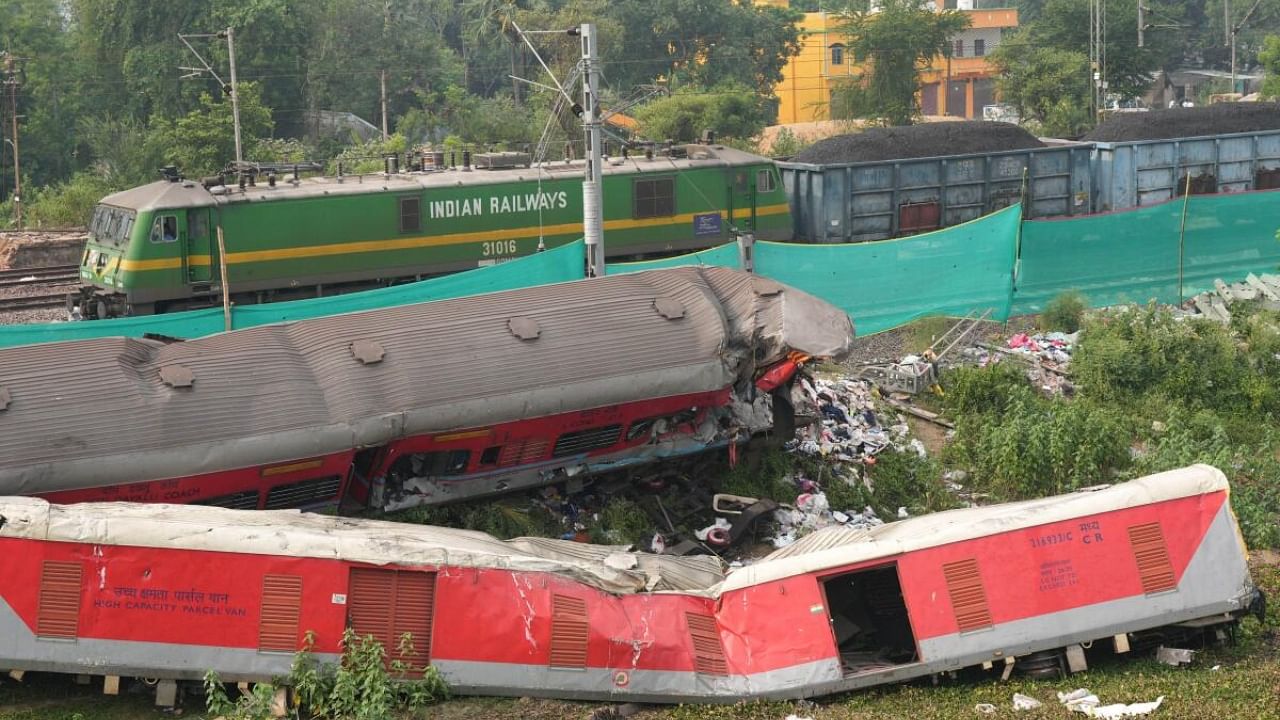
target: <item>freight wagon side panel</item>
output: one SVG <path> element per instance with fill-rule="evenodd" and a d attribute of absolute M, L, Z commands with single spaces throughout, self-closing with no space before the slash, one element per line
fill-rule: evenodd
<path fill-rule="evenodd" d="M 1029 150 L 878 162 L 823 165 L 800 163 L 778 163 L 792 203 L 797 239 L 810 242 L 855 242 L 905 236 L 963 223 L 1019 202 L 1025 193 L 1028 217 L 1087 214 L 1093 186 L 1090 145 L 1073 144 Z"/>
<path fill-rule="evenodd" d="M 1256 132 L 1189 138 L 1126 142 L 1096 143 L 1094 162 L 1098 192 L 1096 210 L 1102 212 L 1155 204 L 1182 196 L 1190 176 L 1192 194 L 1225 193 L 1280 188 L 1280 131 Z"/>

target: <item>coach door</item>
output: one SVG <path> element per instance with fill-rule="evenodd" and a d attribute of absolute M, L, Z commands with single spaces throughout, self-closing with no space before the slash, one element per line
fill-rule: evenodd
<path fill-rule="evenodd" d="M 212 233 L 210 219 L 210 212 L 208 208 L 195 208 L 187 211 L 187 230 L 185 244 L 187 275 L 189 282 L 209 282 L 212 278 Z"/>
<path fill-rule="evenodd" d="M 430 663 L 436 573 L 368 568 L 351 568 L 349 579 L 348 606 L 348 625 L 358 637 L 374 637 L 384 647 L 387 665 L 399 660 L 412 670 L 422 672 Z M 407 633 L 408 643 L 402 642 Z"/>

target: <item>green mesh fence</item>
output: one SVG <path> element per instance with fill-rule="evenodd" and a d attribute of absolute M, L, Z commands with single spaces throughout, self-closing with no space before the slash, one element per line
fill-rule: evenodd
<path fill-rule="evenodd" d="M 876 333 L 927 315 L 959 315 L 991 309 L 993 318 L 1004 319 L 1008 313 L 1019 209 L 1017 205 L 971 222 L 922 235 L 898 239 L 855 244 L 809 245 L 782 243 L 758 243 L 755 256 L 757 272 L 827 300 L 850 314 L 860 335 Z"/>
<path fill-rule="evenodd" d="M 394 287 L 323 298 L 232 307 L 232 325 L 237 329 L 272 323 L 431 301 L 567 281 L 582 278 L 584 265 L 583 242 L 579 241 L 534 255 L 492 266 Z M 216 308 L 158 315 L 85 322 L 0 326 L 0 347 L 111 336 L 139 337 L 149 334 L 188 339 L 220 332 L 224 329 L 223 310 Z"/>
<path fill-rule="evenodd" d="M 611 263 L 607 265 L 607 274 L 620 274 L 691 265 L 710 265 L 740 269 L 739 249 L 736 243 L 728 243 L 710 249 L 662 259 L 624 263 Z"/>
<path fill-rule="evenodd" d="M 811 245 L 788 243 L 757 243 L 755 253 L 755 272 L 821 297 L 850 313 L 861 335 L 884 331 L 927 315 L 962 315 L 990 310 L 993 319 L 1040 311 L 1048 300 L 1067 290 L 1079 290 L 1095 306 L 1151 300 L 1170 303 L 1212 287 L 1214 280 L 1240 281 L 1249 273 L 1277 272 L 1280 267 L 1280 191 L 1194 196 L 1187 203 L 1184 229 L 1182 200 L 1104 215 L 1021 223 L 1021 238 L 1017 205 L 962 225 L 914 237 L 857 244 Z M 233 326 L 237 328 L 575 280 L 583 275 L 583 242 L 578 242 L 508 263 L 397 287 L 333 297 L 234 308 Z M 223 330 L 220 308 L 165 315 L 79 323 L 0 326 L 0 347 L 115 335 L 138 336 L 148 333 L 188 339 Z M 694 264 L 739 267 L 738 247 L 732 243 L 707 250 L 660 260 L 609 265 L 608 272 L 615 274 Z M 1182 260 L 1182 288 L 1179 284 L 1179 255 Z"/>
<path fill-rule="evenodd" d="M 1039 312 L 1054 295 L 1070 290 L 1080 291 L 1094 307 L 1130 302 L 1144 303 L 1150 300 L 1171 304 L 1213 287 L 1214 280 L 1241 281 L 1250 273 L 1275 272 L 1280 265 L 1280 245 L 1275 236 L 1280 227 L 1280 192 L 1266 191 L 1238 194 L 1192 196 L 1186 204 L 1185 232 L 1182 222 L 1184 202 L 1180 199 L 1154 206 L 1075 219 L 1025 222 L 1022 229 L 1021 256 L 1013 312 L 1019 314 Z M 1179 256 L 1181 252 L 1182 285 L 1179 289 Z"/>

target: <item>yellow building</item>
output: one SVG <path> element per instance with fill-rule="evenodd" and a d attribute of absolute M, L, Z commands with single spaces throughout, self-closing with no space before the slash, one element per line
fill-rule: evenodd
<path fill-rule="evenodd" d="M 970 17 L 971 27 L 953 38 L 953 50 L 950 57 L 937 57 L 922 74 L 921 108 L 924 115 L 947 115 L 969 118 L 981 118 L 984 106 L 994 104 L 994 72 L 986 57 L 1018 23 L 1017 10 L 1012 8 L 971 9 L 975 0 L 936 0 L 938 9 L 958 7 Z M 813 12 L 804 14 L 800 53 L 791 59 L 784 69 L 784 80 L 773 89 L 779 102 L 778 124 L 786 124 L 830 119 L 832 81 L 859 74 L 862 70 L 846 50 L 847 38 L 838 32 L 839 16 L 824 12 Z M 756 0 L 758 4 L 788 6 L 788 0 Z"/>

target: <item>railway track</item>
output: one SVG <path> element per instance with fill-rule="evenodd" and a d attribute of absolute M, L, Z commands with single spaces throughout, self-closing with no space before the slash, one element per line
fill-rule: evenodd
<path fill-rule="evenodd" d="M 79 269 L 77 265 L 59 265 L 42 267 L 0 270 L 0 287 L 23 286 L 41 283 L 64 282 L 71 282 L 79 279 Z"/>
<path fill-rule="evenodd" d="M 11 297 L 0 297 L 0 312 L 64 306 L 66 302 L 66 292 L 58 293 Z"/>

